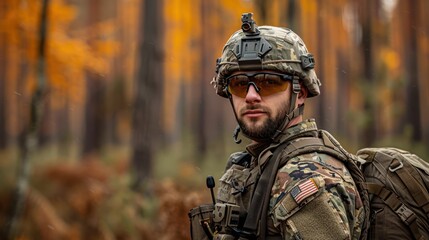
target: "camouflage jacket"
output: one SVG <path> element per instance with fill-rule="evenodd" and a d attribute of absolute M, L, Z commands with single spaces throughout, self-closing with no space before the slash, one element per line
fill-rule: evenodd
<path fill-rule="evenodd" d="M 283 239 L 359 239 L 364 211 L 361 200 L 352 177 L 342 162 L 329 155 L 314 152 L 292 158 L 284 165 L 278 169 L 276 179 L 271 189 L 271 196 L 268 214 L 267 229 L 267 235 L 281 235 Z M 246 150 L 253 156 L 249 166 L 243 166 L 235 164 L 230 165 L 220 180 L 220 185 L 218 189 L 218 202 L 236 204 L 248 209 L 254 189 L 258 174 L 263 166 L 268 160 L 264 153 L 267 149 L 274 148 L 280 144 L 265 144 L 255 143 L 247 146 Z M 314 120 L 310 119 L 288 128 L 282 138 L 280 142 L 294 140 L 306 134 L 318 131 Z M 230 160 L 239 157 L 242 153 L 231 154 Z"/>

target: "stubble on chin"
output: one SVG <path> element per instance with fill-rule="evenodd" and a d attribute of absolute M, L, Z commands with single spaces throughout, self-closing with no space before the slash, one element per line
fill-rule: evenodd
<path fill-rule="evenodd" d="M 267 114 L 267 117 L 259 118 L 246 118 L 242 117 L 238 122 L 244 134 L 251 138 L 262 139 L 260 138 L 265 138 L 269 137 L 271 133 L 271 129 L 275 128 L 274 127 L 273 124 L 274 124 L 273 120 L 269 114 Z"/>
<path fill-rule="evenodd" d="M 271 111 L 265 108 L 249 107 L 240 111 L 240 116 L 241 116 L 238 120 L 239 125 L 244 134 L 249 137 L 255 139 L 264 139 L 271 138 L 274 134 L 281 126 L 285 117 L 286 117 L 286 113 L 287 107 L 282 108 L 280 112 L 276 116 L 272 116 Z M 254 109 L 262 109 L 267 113 L 267 117 L 262 119 L 256 118 L 244 119 L 243 114 L 246 110 L 252 110 Z"/>

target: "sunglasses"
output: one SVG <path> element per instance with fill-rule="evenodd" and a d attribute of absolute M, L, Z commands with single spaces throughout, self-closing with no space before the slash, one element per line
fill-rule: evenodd
<path fill-rule="evenodd" d="M 256 73 L 241 73 L 230 76 L 226 78 L 227 83 L 227 88 L 228 92 L 238 97 L 245 98 L 247 94 L 249 88 L 251 84 L 253 85 L 260 96 L 268 96 L 286 90 L 293 79 L 293 75 L 274 73 L 269 73 L 260 72 Z"/>

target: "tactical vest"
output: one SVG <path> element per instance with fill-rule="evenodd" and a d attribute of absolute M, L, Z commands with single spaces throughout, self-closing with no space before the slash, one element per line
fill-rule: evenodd
<path fill-rule="evenodd" d="M 250 155 L 246 153 L 239 153 L 232 156 L 228 163 L 226 172 L 220 180 L 222 183 L 218 190 L 218 203 L 214 207 L 212 223 L 199 223 L 206 226 L 209 225 L 215 226 L 213 230 L 214 235 L 207 238 L 192 238 L 195 239 L 281 239 L 281 236 L 273 236 L 269 235 L 266 228 L 267 222 L 271 220 L 267 218 L 271 190 L 277 174 L 278 169 L 284 165 L 290 159 L 303 154 L 318 152 L 320 149 L 319 143 L 316 147 L 306 147 L 315 144 L 321 141 L 330 141 L 325 145 L 334 146 L 328 138 L 324 136 L 322 131 L 310 131 L 287 140 L 277 146 L 273 146 L 261 154 L 261 159 L 267 159 L 261 167 L 249 168 L 250 162 Z M 363 184 L 358 184 L 363 181 L 363 177 L 354 162 L 349 161 L 344 163 L 355 179 L 361 179 L 357 183 L 357 187 L 360 192 L 364 191 Z M 326 149 L 325 153 L 334 156 L 338 159 L 348 159 L 348 152 L 336 149 Z M 363 194 L 364 207 L 369 205 L 368 195 Z M 198 210 L 192 209 L 194 217 L 199 214 Z M 339 154 L 345 155 L 338 158 Z M 370 212 L 367 208 L 365 212 Z"/>
<path fill-rule="evenodd" d="M 236 191 L 231 196 L 221 195 L 224 190 L 219 189 L 220 202 L 213 207 L 213 214 L 208 214 L 210 223 L 198 220 L 200 225 L 210 226 L 210 230 L 206 230 L 203 235 L 191 239 L 268 239 L 273 238 L 266 235 L 267 212 L 269 195 L 277 169 L 293 157 L 303 154 L 315 152 L 329 154 L 344 162 L 354 179 L 365 208 L 366 215 L 361 238 L 378 239 L 429 239 L 429 164 L 415 155 L 401 150 L 389 148 L 363 149 L 358 152 L 358 156 L 350 154 L 326 131 L 318 130 L 316 136 L 302 136 L 279 146 L 271 155 L 267 165 L 263 169 L 246 171 L 249 161 L 249 154 L 242 153 L 231 157 L 228 166 L 229 173 L 220 180 L 232 185 Z M 235 176 L 239 175 L 241 180 L 236 183 L 228 182 L 233 178 L 227 176 Z M 288 157 L 280 160 L 278 156 L 280 151 L 284 151 Z"/>

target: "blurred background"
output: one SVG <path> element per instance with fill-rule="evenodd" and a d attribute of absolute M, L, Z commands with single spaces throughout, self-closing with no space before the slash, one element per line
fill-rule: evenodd
<path fill-rule="evenodd" d="M 210 191 L 204 187 L 206 175 L 220 177 L 230 152 L 242 150 L 248 141 L 236 146 L 231 138 L 235 123 L 228 101 L 217 96 L 209 83 L 214 75 L 215 62 L 229 36 L 241 27 L 241 13 L 252 12 L 258 25 L 288 26 L 301 36 L 316 60 L 316 71 L 323 85 L 321 96 L 307 101 L 305 117 L 317 118 L 319 127 L 329 130 L 351 153 L 365 146 L 391 146 L 404 148 L 429 160 L 429 112 L 427 106 L 429 91 L 429 22 L 426 17 L 429 1 L 422 0 L 198 0 L 1 0 L 0 8 L 0 239 L 189 239 L 188 209 L 210 201 Z"/>

